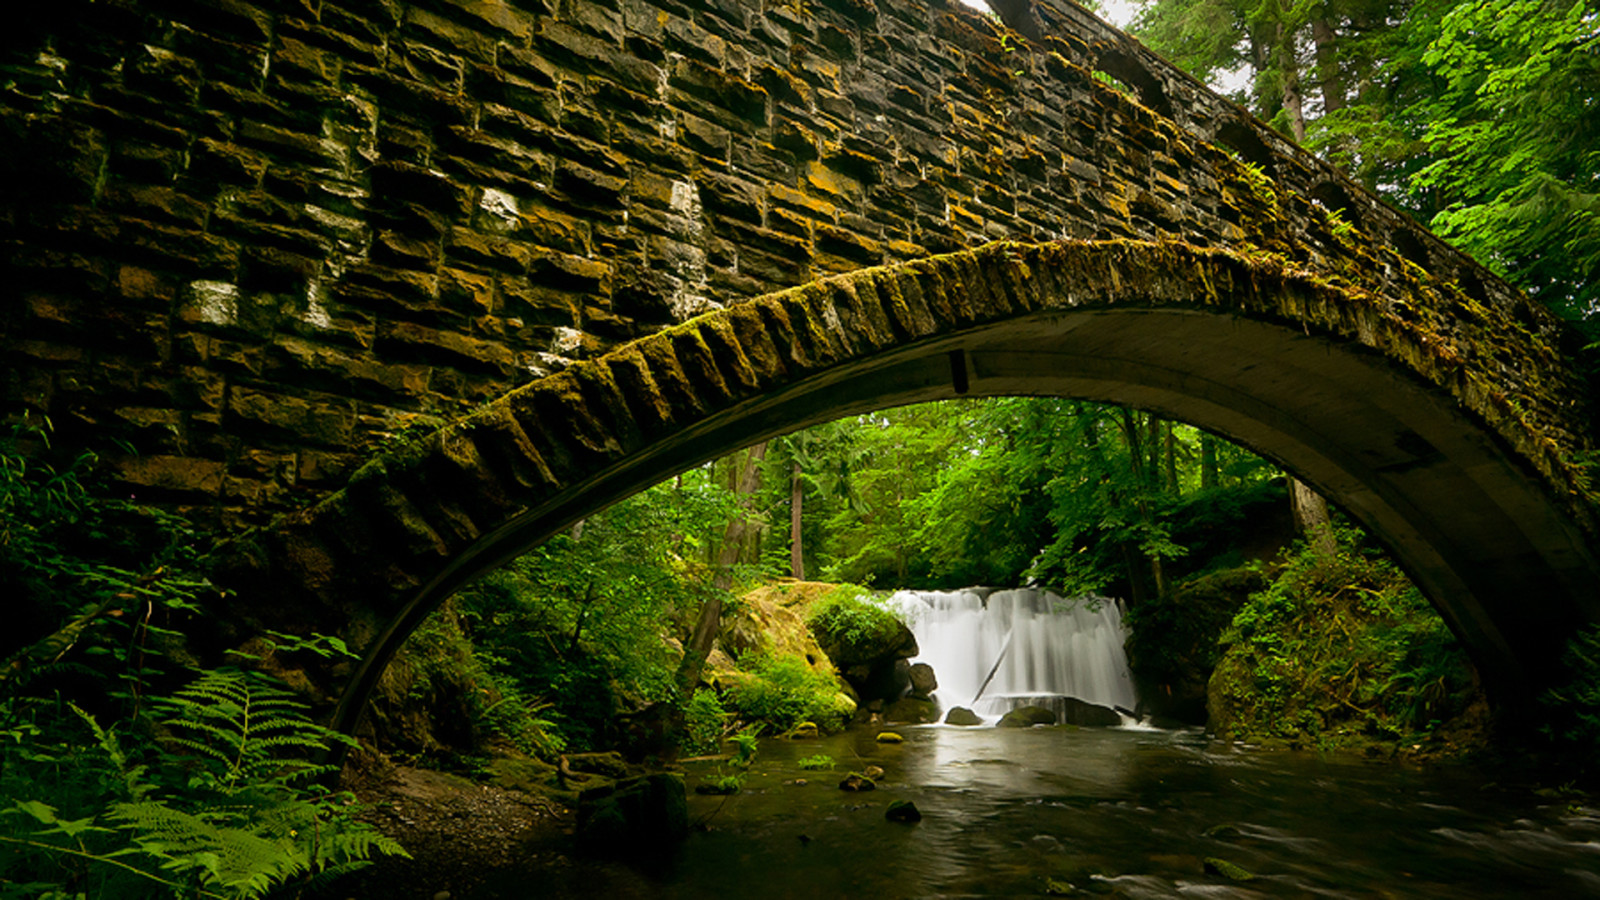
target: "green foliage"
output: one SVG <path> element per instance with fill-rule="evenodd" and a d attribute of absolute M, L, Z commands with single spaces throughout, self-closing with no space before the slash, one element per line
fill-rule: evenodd
<path fill-rule="evenodd" d="M 455 602 L 463 649 L 476 680 L 502 699 L 482 710 L 496 727 L 513 733 L 526 751 L 547 757 L 561 750 L 595 750 L 616 745 L 618 714 L 656 702 L 680 702 L 672 679 L 681 655 L 663 641 L 663 630 L 681 635 L 712 591 L 709 568 L 699 561 L 713 533 L 719 533 L 733 510 L 729 493 L 699 473 L 687 473 L 683 479 L 659 485 L 594 516 L 462 592 Z"/>
<path fill-rule="evenodd" d="M 697 689 L 685 707 L 685 730 L 684 749 L 691 754 L 704 754 L 716 752 L 726 731 L 729 714 L 724 708 L 716 692 L 711 689 Z"/>
<path fill-rule="evenodd" d="M 1211 712 L 1217 728 L 1239 738 L 1301 740 L 1323 746 L 1357 745 L 1374 738 L 1412 742 L 1426 740 L 1440 725 L 1463 714 L 1478 697 L 1470 664 L 1445 624 L 1383 552 L 1364 544 L 1358 532 L 1340 529 L 1338 554 L 1327 558 L 1306 547 L 1293 555 L 1267 588 L 1250 596 L 1220 640 L 1225 653 L 1211 680 Z"/>
<path fill-rule="evenodd" d="M 855 585 L 844 584 L 837 587 L 816 601 L 808 611 L 808 625 L 823 647 L 840 649 L 839 658 L 850 659 L 866 656 L 892 642 L 902 627 L 894 613 L 876 603 L 865 589 Z"/>
<path fill-rule="evenodd" d="M 729 740 L 735 745 L 735 755 L 729 763 L 738 769 L 748 769 L 753 763 L 759 751 L 758 732 L 762 726 L 758 724 L 746 727 L 730 736 Z"/>
<path fill-rule="evenodd" d="M 90 456 L 59 464 L 51 462 L 47 429 L 22 425 L 0 442 L 0 583 L 15 618 L 8 638 L 22 640 L 0 675 L 0 793 L 10 804 L 0 811 L 0 897 L 261 897 L 284 884 L 303 884 L 357 867 L 375 853 L 402 853 L 400 846 L 353 818 L 353 797 L 325 790 L 312 780 L 328 770 L 311 760 L 346 739 L 312 722 L 296 695 L 262 674 L 229 668 L 192 673 L 186 686 L 167 691 L 175 661 L 186 658 L 180 625 L 208 588 L 195 563 L 203 549 L 183 519 L 95 496 Z M 342 654 L 348 651 L 334 638 L 268 635 L 278 653 Z"/>
<path fill-rule="evenodd" d="M 1592 3 L 1543 0 L 1488 0 L 1472 4 L 1423 3 L 1421 20 L 1437 27 L 1418 34 L 1432 36 L 1422 59 L 1439 81 L 1440 93 L 1425 104 L 1430 118 L 1424 137 L 1432 162 L 1412 178 L 1411 191 L 1431 193 L 1444 201 L 1431 223 L 1434 229 L 1552 307 L 1578 319 L 1592 315 L 1600 301 L 1600 148 L 1600 20 Z"/>
<path fill-rule="evenodd" d="M 803 770 L 831 770 L 836 766 L 836 760 L 828 754 L 817 754 L 798 759 L 796 765 Z"/>
<path fill-rule="evenodd" d="M 804 659 L 796 656 L 763 656 L 756 659 L 750 667 L 753 677 L 740 680 L 729 689 L 726 702 L 740 717 L 748 721 L 768 724 L 778 731 L 786 731 L 803 722 L 815 722 L 822 730 L 838 730 L 850 711 L 840 698 L 833 678 L 813 670 Z"/>

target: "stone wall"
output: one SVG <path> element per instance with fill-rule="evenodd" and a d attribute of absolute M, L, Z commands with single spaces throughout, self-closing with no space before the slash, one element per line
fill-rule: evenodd
<path fill-rule="evenodd" d="M 131 493 L 239 523 L 302 505 L 336 487 L 386 437 L 454 418 L 513 387 L 705 310 L 823 276 L 1003 239 L 1165 239 L 1265 253 L 1336 282 L 1431 284 L 1435 303 L 1402 312 L 1501 383 L 1492 388 L 1547 434 L 1571 430 L 1579 392 L 1554 355 L 1555 323 L 1482 270 L 1099 20 L 1064 1 L 998 3 L 1009 26 L 945 0 L 600 0 L 62 0 L 13 13 L 0 55 L 0 262 L 0 374 L 6 414 L 32 409 L 52 416 L 61 445 L 98 447 Z"/>

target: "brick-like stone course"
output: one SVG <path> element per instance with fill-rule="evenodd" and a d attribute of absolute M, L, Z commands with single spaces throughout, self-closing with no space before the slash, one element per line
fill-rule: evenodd
<path fill-rule="evenodd" d="M 947 0 L 657 0 L 97 0 L 68 0 L 19 12 L 0 58 L 0 258 L 9 299 L 0 315 L 0 366 L 6 409 L 49 412 L 64 444 L 100 446 L 130 490 L 234 523 L 258 521 L 321 496 L 387 435 L 455 417 L 517 386 L 704 311 L 827 275 L 1005 240 L 1140 238 L 1269 253 L 1331 281 L 1363 286 L 1434 336 L 1440 351 L 1497 380 L 1484 386 L 1558 444 L 1571 446 L 1576 388 L 1560 367 L 1554 322 L 1485 272 L 1101 21 L 1065 2 L 1001 3 L 1008 26 Z M 119 456 L 113 438 L 133 440 L 143 457 Z M 1104 71 L 1137 96 L 1095 78 Z"/>

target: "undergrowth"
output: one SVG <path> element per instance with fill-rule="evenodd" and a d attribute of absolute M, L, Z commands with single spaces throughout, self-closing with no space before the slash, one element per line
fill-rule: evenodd
<path fill-rule="evenodd" d="M 330 767 L 314 761 L 345 738 L 312 721 L 304 705 L 282 684 L 246 666 L 199 669 L 187 651 L 182 626 L 195 620 L 205 598 L 215 594 L 197 562 L 204 543 L 183 519 L 98 495 L 93 486 L 94 456 L 52 457 L 48 425 L 21 423 L 0 439 L 0 585 L 13 615 L 0 668 L 0 869 L 0 898 L 257 898 L 287 887 L 303 887 L 360 866 L 376 853 L 404 853 L 398 844 L 353 818 L 353 798 L 317 783 Z M 268 647 L 285 656 L 344 652 L 334 639 L 273 635 Z"/>
<path fill-rule="evenodd" d="M 1294 553 L 1265 590 L 1252 594 L 1219 640 L 1224 652 L 1209 685 L 1212 726 L 1227 736 L 1248 740 L 1283 741 L 1321 748 L 1372 745 L 1379 742 L 1437 749 L 1447 736 L 1441 730 L 1482 705 L 1473 670 L 1454 636 L 1418 591 L 1383 551 L 1366 545 L 1358 531 L 1340 529 L 1338 553 L 1329 558 L 1306 546 Z"/>

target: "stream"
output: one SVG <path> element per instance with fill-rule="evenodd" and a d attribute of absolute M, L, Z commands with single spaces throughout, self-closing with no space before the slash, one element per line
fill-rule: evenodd
<path fill-rule="evenodd" d="M 1049 878 L 1095 893 L 1121 892 L 1129 897 L 1600 897 L 1600 810 L 1493 785 L 1492 775 L 1465 765 L 1418 766 L 1308 753 L 1254 752 L 1211 741 L 1198 731 L 1070 728 L 999 729 L 925 726 L 896 729 L 906 742 L 880 745 L 870 729 L 803 741 L 765 740 L 740 793 L 727 797 L 690 795 L 690 819 L 700 825 L 679 850 L 619 893 L 678 898 L 987 897 L 1044 895 Z M 876 792 L 850 793 L 837 788 L 842 775 L 871 763 L 887 770 Z M 925 817 L 917 824 L 889 823 L 883 813 L 891 800 L 913 800 Z M 1206 857 L 1222 858 L 1256 875 L 1242 884 L 1205 871 Z M 820 753 L 839 760 L 834 771 L 801 771 L 796 760 Z M 690 763 L 689 786 L 718 774 L 718 763 Z"/>

